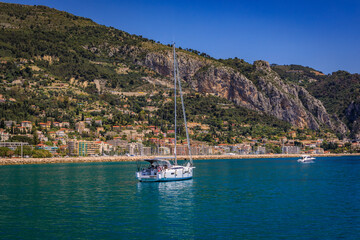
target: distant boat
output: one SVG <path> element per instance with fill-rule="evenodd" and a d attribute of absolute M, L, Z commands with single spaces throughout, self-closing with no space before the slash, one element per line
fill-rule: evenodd
<path fill-rule="evenodd" d="M 304 163 L 310 163 L 314 162 L 315 158 L 310 156 L 311 155 L 301 155 L 301 158 L 296 161 Z"/>
<path fill-rule="evenodd" d="M 176 59 L 175 44 L 173 44 L 174 70 L 174 109 L 175 142 L 174 153 L 174 158 L 162 158 L 146 159 L 141 162 L 145 161 L 150 164 L 146 167 L 142 167 L 140 162 L 138 162 L 136 177 L 140 182 L 159 182 L 174 181 L 187 180 L 193 178 L 193 171 L 194 167 L 191 153 L 190 142 L 187 125 L 186 118 L 185 109 L 179 73 L 178 63 Z M 177 96 L 177 84 L 179 85 L 179 89 L 181 100 L 185 127 L 189 154 L 189 161 L 185 161 L 183 165 L 178 164 L 177 159 L 177 150 L 176 146 L 177 138 Z"/>

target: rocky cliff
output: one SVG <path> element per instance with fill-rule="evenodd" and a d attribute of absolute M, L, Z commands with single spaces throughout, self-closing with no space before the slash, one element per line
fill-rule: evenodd
<path fill-rule="evenodd" d="M 347 108 L 345 112 L 346 116 L 346 117 L 350 123 L 351 128 L 353 137 L 357 139 L 360 139 L 360 103 L 355 103 L 353 100 L 350 105 Z"/>
<path fill-rule="evenodd" d="M 264 61 L 258 61 L 254 62 L 254 79 L 250 80 L 242 73 L 232 68 L 218 62 L 202 58 L 193 57 L 191 54 L 180 52 L 178 56 L 181 78 L 185 81 L 195 90 L 204 93 L 208 93 L 229 99 L 239 105 L 247 108 L 275 116 L 279 119 L 287 121 L 296 126 L 303 127 L 308 127 L 312 129 L 318 129 L 322 126 L 326 126 L 331 129 L 341 133 L 346 133 L 348 130 L 345 124 L 336 119 L 332 119 L 321 102 L 309 94 L 307 90 L 294 84 L 286 83 L 282 80 L 278 74 L 271 69 L 269 63 Z M 173 60 L 171 51 L 161 53 L 157 52 L 147 53 L 143 64 L 164 76 L 171 76 L 173 67 Z"/>

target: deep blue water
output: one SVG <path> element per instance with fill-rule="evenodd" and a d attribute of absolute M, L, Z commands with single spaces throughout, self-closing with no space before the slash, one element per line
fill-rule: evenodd
<path fill-rule="evenodd" d="M 339 158 L 318 158 L 314 164 L 302 164 L 293 159 L 259 159 L 195 161 L 196 166 L 194 179 L 189 181 L 161 183 L 138 183 L 134 176 L 136 163 L 56 164 L 42 165 L 0 166 L 0 239 L 235 239 L 360 239 L 360 157 L 341 157 Z"/>

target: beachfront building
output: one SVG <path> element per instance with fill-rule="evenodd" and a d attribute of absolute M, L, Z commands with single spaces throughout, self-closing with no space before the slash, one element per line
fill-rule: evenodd
<path fill-rule="evenodd" d="M 249 144 L 238 144 L 234 145 L 232 149 L 231 148 L 232 152 L 236 152 L 237 154 L 244 155 L 250 154 L 250 153 L 252 150 L 252 146 Z"/>
<path fill-rule="evenodd" d="M 314 148 L 316 149 L 312 149 L 307 152 L 310 154 L 324 154 L 324 149 L 322 148 Z"/>
<path fill-rule="evenodd" d="M 214 147 L 206 145 L 202 145 L 201 148 L 201 153 L 199 154 L 204 155 L 213 155 L 215 151 L 214 152 Z"/>
<path fill-rule="evenodd" d="M 142 150 L 142 154 L 141 152 L 142 156 L 151 156 L 152 154 L 152 148 L 150 147 L 143 147 Z"/>
<path fill-rule="evenodd" d="M 258 146 L 257 149 L 256 154 L 266 154 L 267 152 L 266 147 L 262 146 Z"/>
<path fill-rule="evenodd" d="M 56 146 L 48 146 L 44 144 L 38 144 L 36 147 L 39 149 L 46 150 L 53 154 L 56 154 L 58 149 L 58 147 Z"/>
<path fill-rule="evenodd" d="M 26 146 L 27 146 L 30 144 L 26 142 L 0 142 L 0 147 L 6 147 L 12 150 L 16 150 L 17 147 Z"/>
<path fill-rule="evenodd" d="M 159 154 L 160 155 L 170 155 L 170 151 L 171 151 L 169 147 L 168 147 L 163 146 L 159 147 L 159 152 L 158 150 Z"/>
<path fill-rule="evenodd" d="M 111 151 L 112 153 L 115 149 L 113 145 L 107 142 L 97 141 L 99 142 L 95 142 L 99 144 L 100 150 L 100 154 L 111 154 Z"/>
<path fill-rule="evenodd" d="M 295 146 L 283 146 L 282 149 L 282 153 L 285 154 L 300 154 L 301 149 L 299 148 L 301 147 Z"/>
<path fill-rule="evenodd" d="M 133 143 L 135 142 L 127 144 L 127 150 L 128 154 L 133 155 L 144 155 L 143 152 L 143 144 L 139 143 Z"/>
<path fill-rule="evenodd" d="M 92 141 L 81 141 L 73 140 L 75 141 L 70 141 L 68 142 L 68 146 L 69 154 L 73 156 L 89 156 L 93 155 L 100 154 L 100 145 L 98 142 Z"/>

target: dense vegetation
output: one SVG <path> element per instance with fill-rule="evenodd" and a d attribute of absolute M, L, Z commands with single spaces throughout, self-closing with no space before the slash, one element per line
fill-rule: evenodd
<path fill-rule="evenodd" d="M 314 83 L 309 85 L 308 89 L 312 94 L 323 102 L 330 113 L 337 113 L 342 119 L 345 115 L 345 109 L 352 101 L 360 102 L 360 74 L 351 74 L 345 71 L 338 71 L 326 77 L 326 79 Z"/>
<path fill-rule="evenodd" d="M 89 117 L 102 120 L 105 130 L 109 131 L 113 125 L 122 125 L 133 124 L 138 121 L 147 121 L 149 125 L 161 126 L 162 130 L 171 129 L 173 124 L 173 111 L 172 94 L 166 87 L 149 83 L 145 78 L 167 79 L 139 63 L 143 61 L 148 49 L 160 51 L 166 50 L 170 47 L 142 37 L 129 34 L 120 30 L 96 24 L 91 20 L 42 6 L 29 6 L 0 3 L 0 90 L 1 100 L 0 119 L 19 122 L 25 120 L 33 121 L 37 127 L 40 122 L 53 121 L 67 121 L 73 128 L 76 121 Z M 195 129 L 194 137 L 199 140 L 212 141 L 217 137 L 222 142 L 237 142 L 242 140 L 238 136 L 269 137 L 283 136 L 290 128 L 289 124 L 264 114 L 238 107 L 227 100 L 212 96 L 197 94 L 187 88 L 186 104 L 189 121 L 210 126 L 210 131 L 204 133 L 199 129 Z M 323 76 L 311 68 L 294 65 L 288 66 L 272 66 L 285 80 L 297 82 L 306 75 L 306 85 L 311 92 L 325 103 L 326 107 L 335 113 L 342 111 L 341 106 L 345 100 L 339 96 L 339 102 L 332 103 L 328 100 L 335 96 L 323 94 L 322 89 L 327 88 L 326 83 L 327 76 Z M 191 49 L 180 50 L 195 56 L 229 66 L 242 73 L 256 84 L 257 74 L 252 65 L 239 58 L 215 60 L 207 54 Z M 337 81 L 358 82 L 358 75 L 344 76 Z M 354 89 L 347 93 L 355 97 L 358 87 L 354 84 Z M 123 95 L 123 92 L 136 93 L 131 95 Z M 145 108 L 149 106 L 154 107 L 154 111 Z M 137 95 L 138 91 L 146 93 Z M 181 135 L 185 134 L 180 127 Z M 183 113 L 179 110 L 179 116 Z"/>
<path fill-rule="evenodd" d="M 311 83 L 315 82 L 320 81 L 326 78 L 326 76 L 322 73 L 312 68 L 299 65 L 280 65 L 272 64 L 271 66 L 273 70 L 277 72 L 280 76 L 280 77 L 286 81 L 292 82 L 298 84 L 298 85 L 306 87 Z"/>
<path fill-rule="evenodd" d="M 123 54 L 125 51 L 119 51 L 119 49 L 138 45 L 142 42 L 151 41 L 144 38 L 126 33 L 116 29 L 99 25 L 88 19 L 79 17 L 42 6 L 34 6 L 36 7 L 0 3 L 0 21 L 4 23 L 0 28 L 0 55 L 4 60 L 19 59 L 27 59 L 46 72 L 64 80 L 68 80 L 72 77 L 80 81 L 92 81 L 95 79 L 105 79 L 112 88 L 118 87 L 127 90 L 134 89 L 144 84 L 140 77 L 145 76 L 144 69 L 133 63 L 128 56 Z M 4 79 L 11 82 L 20 74 L 11 70 L 6 72 Z M 116 69 L 122 65 L 126 66 L 132 72 L 129 74 L 117 74 Z M 110 46 L 116 46 L 116 49 L 110 49 Z M 23 70 L 21 76 L 26 77 Z"/>
<path fill-rule="evenodd" d="M 223 59 L 219 59 L 219 62 L 231 67 L 237 71 L 241 72 L 243 74 L 249 79 L 252 80 L 256 85 L 257 74 L 259 74 L 255 71 L 253 70 L 255 69 L 253 65 L 249 63 L 242 59 L 235 57 L 236 58 Z"/>

